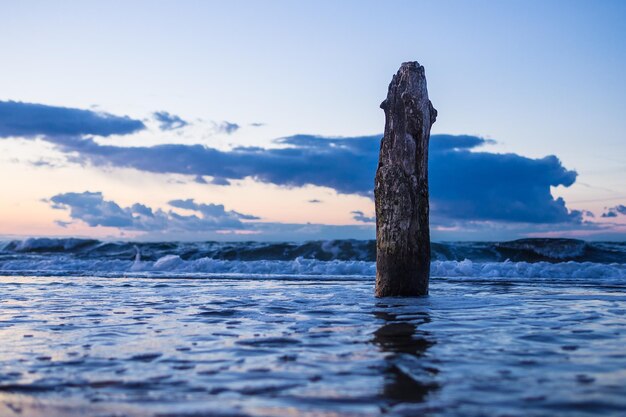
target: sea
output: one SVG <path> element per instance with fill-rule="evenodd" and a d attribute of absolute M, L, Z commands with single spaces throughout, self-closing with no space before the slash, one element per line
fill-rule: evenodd
<path fill-rule="evenodd" d="M 569 239 L 525 239 L 507 242 L 433 242 L 429 296 L 410 298 L 374 298 L 375 241 L 348 240 L 300 242 L 117 242 L 67 238 L 34 238 L 0 242 L 0 416 L 200 417 L 271 416 L 626 416 L 626 242 L 591 242 Z"/>

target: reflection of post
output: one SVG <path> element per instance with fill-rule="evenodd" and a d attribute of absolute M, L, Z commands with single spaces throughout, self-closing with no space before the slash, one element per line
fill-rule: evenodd
<path fill-rule="evenodd" d="M 376 296 L 416 296 L 428 294 L 430 254 L 428 175 L 428 145 L 431 126 L 435 121 L 437 114 L 428 97 L 424 67 L 415 62 L 405 62 L 390 83 L 387 97 L 381 104 L 386 119 L 384 136 L 381 143 L 378 168 L 376 173 L 375 188 L 377 251 Z"/>
<path fill-rule="evenodd" d="M 374 332 L 374 338 L 372 342 L 379 347 L 381 351 L 391 353 L 386 358 L 386 366 L 384 370 L 385 381 L 382 396 L 392 404 L 401 403 L 422 403 L 431 391 L 438 389 L 439 385 L 430 381 L 425 382 L 416 379 L 413 372 L 408 372 L 406 367 L 400 363 L 402 354 L 408 354 L 418 358 L 424 356 L 425 352 L 436 343 L 425 336 L 429 336 L 427 332 L 422 332 L 421 336 L 415 335 L 418 331 L 417 326 L 408 320 L 398 319 L 396 315 L 383 311 L 374 313 L 377 317 L 385 320 L 387 323 Z M 419 370 L 429 373 L 437 373 L 437 369 L 424 367 Z M 429 322 L 430 318 L 424 313 L 423 323 Z M 424 375 L 428 380 L 431 375 Z"/>

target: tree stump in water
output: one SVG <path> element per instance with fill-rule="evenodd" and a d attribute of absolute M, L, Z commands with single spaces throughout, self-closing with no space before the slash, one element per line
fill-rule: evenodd
<path fill-rule="evenodd" d="M 415 62 L 405 62 L 390 82 L 387 98 L 380 104 L 386 118 L 384 135 L 381 145 L 375 181 L 375 191 L 377 252 L 376 297 L 428 295 L 430 264 L 429 204 L 428 179 L 428 146 L 431 126 L 435 122 L 437 113 L 428 97 L 424 67 Z"/>

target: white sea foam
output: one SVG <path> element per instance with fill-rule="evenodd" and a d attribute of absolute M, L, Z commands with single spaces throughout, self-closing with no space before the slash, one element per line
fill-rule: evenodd
<path fill-rule="evenodd" d="M 30 255 L 21 257 L 12 257 L 0 259 L 0 274 L 23 275 L 89 275 L 108 276 L 123 275 L 160 276 L 187 276 L 191 277 L 236 274 L 249 276 L 262 275 L 291 276 L 347 276 L 371 279 L 375 274 L 375 263 L 366 261 L 342 261 L 338 260 L 324 261 L 301 258 L 285 261 L 267 260 L 247 261 L 204 258 L 186 261 L 177 255 L 166 255 L 155 261 L 143 261 L 138 257 L 133 261 L 109 259 L 83 259 L 61 255 L 55 256 Z M 466 260 L 463 261 L 432 261 L 431 272 L 432 277 L 465 278 L 512 279 L 521 278 L 539 281 L 564 279 L 587 280 L 623 284 L 626 280 L 626 264 L 603 264 L 588 262 L 566 262 L 558 263 L 538 262 L 534 263 L 522 262 L 474 262 Z"/>
<path fill-rule="evenodd" d="M 376 254 L 375 241 L 337 240 L 298 242 L 106 242 L 90 239 L 62 238 L 31 238 L 0 243 L 0 262 L 3 256 L 25 256 L 34 255 L 73 256 L 83 259 L 111 259 L 130 260 L 140 254 L 141 259 L 154 261 L 167 255 L 178 255 L 187 261 L 204 258 L 247 261 L 273 260 L 278 261 L 293 261 L 299 257 L 324 261 L 374 261 Z M 501 262 L 507 259 L 517 262 L 590 262 L 606 264 L 617 263 L 626 263 L 626 242 L 587 242 L 571 239 L 554 239 L 535 238 L 504 242 L 433 242 L 431 248 L 433 261 L 461 261 L 469 259 L 475 262 Z"/>
<path fill-rule="evenodd" d="M 534 263 L 522 262 L 491 262 L 481 263 L 465 260 L 460 262 L 452 261 L 436 261 L 431 264 L 431 275 L 437 277 L 471 277 L 496 278 L 556 279 L 562 278 L 575 279 L 599 279 L 603 281 L 614 281 L 622 284 L 626 278 L 626 264 L 601 264 L 589 262 L 566 262 L 558 263 L 538 262 Z"/>
<path fill-rule="evenodd" d="M 68 251 L 92 242 L 96 242 L 96 241 L 74 238 L 28 238 L 17 243 L 15 250 L 18 252 L 27 252 L 47 249 Z"/>

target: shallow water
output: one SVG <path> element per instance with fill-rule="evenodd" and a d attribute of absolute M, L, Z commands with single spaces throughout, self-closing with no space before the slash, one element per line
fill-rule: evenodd
<path fill-rule="evenodd" d="M 57 416 L 91 415 L 166 416 L 246 415 L 255 416 L 358 416 L 395 415 L 469 416 L 492 415 L 522 416 L 569 415 L 575 416 L 622 415 L 626 409 L 626 288 L 613 283 L 597 284 L 591 281 L 525 283 L 521 280 L 433 278 L 430 297 L 418 299 L 375 299 L 372 278 L 324 280 L 259 277 L 224 279 L 216 276 L 203 279 L 56 277 L 0 277 L 0 416 L 26 415 Z"/>

